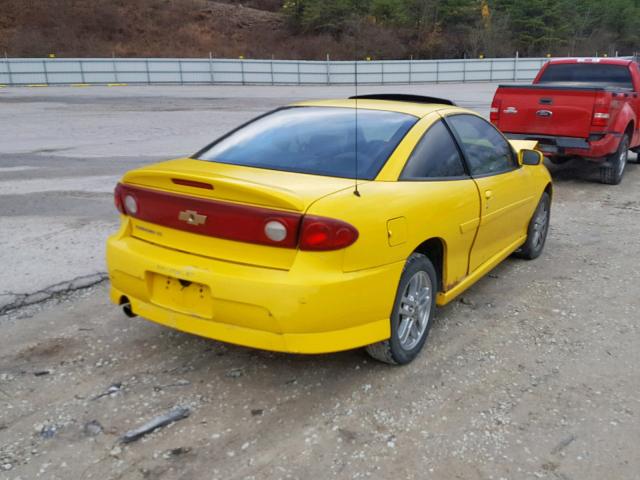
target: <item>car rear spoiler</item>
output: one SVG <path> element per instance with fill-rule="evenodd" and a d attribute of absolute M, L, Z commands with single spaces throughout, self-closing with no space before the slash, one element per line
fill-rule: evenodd
<path fill-rule="evenodd" d="M 359 99 L 393 101 L 428 104 L 441 104 L 445 105 L 456 106 L 454 102 L 450 100 L 436 97 L 407 94 L 387 94 L 384 93 L 380 94 L 369 94 L 353 96 L 349 97 L 349 99 Z"/>

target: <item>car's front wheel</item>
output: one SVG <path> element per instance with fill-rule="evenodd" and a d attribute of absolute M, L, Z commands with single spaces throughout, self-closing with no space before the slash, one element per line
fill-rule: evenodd
<path fill-rule="evenodd" d="M 403 271 L 399 284 L 390 320 L 391 324 L 391 337 L 387 340 L 370 345 L 366 347 L 367 352 L 374 358 L 380 361 L 391 364 L 407 364 L 416 358 L 425 343 L 435 312 L 435 297 L 437 289 L 437 275 L 434 267 L 430 260 L 423 254 L 414 253 L 409 257 Z"/>
<path fill-rule="evenodd" d="M 545 244 L 550 221 L 550 213 L 551 199 L 549 193 L 544 191 L 538 205 L 530 221 L 527 232 L 527 239 L 523 246 L 516 250 L 515 255 L 530 260 L 535 259 L 541 254 Z"/>

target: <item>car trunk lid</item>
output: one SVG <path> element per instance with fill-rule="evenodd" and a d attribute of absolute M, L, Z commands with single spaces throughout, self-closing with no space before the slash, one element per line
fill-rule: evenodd
<path fill-rule="evenodd" d="M 192 159 L 177 159 L 128 172 L 123 179 L 124 192 L 133 194 L 138 203 L 138 212 L 131 215 L 132 236 L 156 244 L 202 256 L 240 263 L 287 270 L 294 261 L 296 253 L 297 231 L 303 214 L 313 202 L 327 195 L 353 186 L 353 180 L 222 164 Z M 288 227 L 288 236 L 282 244 L 271 244 L 263 235 L 264 220 L 271 218 L 282 222 Z"/>

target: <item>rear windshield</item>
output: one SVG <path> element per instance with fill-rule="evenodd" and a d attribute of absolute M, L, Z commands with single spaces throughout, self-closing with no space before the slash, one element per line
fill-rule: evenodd
<path fill-rule="evenodd" d="M 626 88 L 633 88 L 631 75 L 628 67 L 623 65 L 601 64 L 591 63 L 577 64 L 551 64 L 545 70 L 538 83 L 559 82 L 582 83 L 589 84 L 608 85 Z"/>
<path fill-rule="evenodd" d="M 355 178 L 357 143 L 358 178 L 373 179 L 401 140 L 418 119 L 414 116 L 395 112 L 373 110 L 329 107 L 292 107 L 278 110 L 257 119 L 220 139 L 196 155 L 198 159 L 237 165 L 346 178 Z"/>

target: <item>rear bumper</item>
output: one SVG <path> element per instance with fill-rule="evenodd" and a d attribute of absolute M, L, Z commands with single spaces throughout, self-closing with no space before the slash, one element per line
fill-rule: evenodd
<path fill-rule="evenodd" d="M 586 158 L 593 161 L 605 161 L 606 157 L 616 151 L 622 134 L 614 133 L 607 133 L 597 140 L 590 140 L 582 138 L 531 134 L 509 133 L 505 133 L 506 138 L 517 140 L 534 140 L 538 141 L 538 148 L 547 156 L 578 156 Z"/>
<path fill-rule="evenodd" d="M 125 296 L 130 303 L 133 313 L 160 324 L 186 332 L 230 343 L 267 350 L 297 353 L 326 353 L 355 348 L 390 338 L 389 317 L 403 266 L 403 262 L 351 273 L 322 271 L 320 265 L 295 265 L 287 271 L 237 264 L 198 256 L 162 247 L 131 237 L 118 234 L 109 238 L 107 245 L 107 261 L 111 287 L 110 298 L 113 303 L 120 304 Z M 193 295 L 184 297 L 190 300 L 169 305 L 157 285 L 158 276 L 185 280 L 207 287 L 211 297 L 203 304 L 194 305 Z"/>

